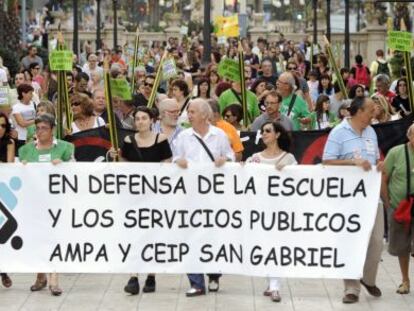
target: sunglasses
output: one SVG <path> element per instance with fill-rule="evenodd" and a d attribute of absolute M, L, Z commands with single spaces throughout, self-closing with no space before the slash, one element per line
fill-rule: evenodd
<path fill-rule="evenodd" d="M 71 106 L 78 106 L 82 103 L 78 102 L 73 102 L 72 101 Z"/>
<path fill-rule="evenodd" d="M 4 129 L 6 129 L 7 125 L 8 124 L 0 124 L 0 127 Z"/>
<path fill-rule="evenodd" d="M 288 67 L 288 70 L 297 70 L 297 67 Z"/>
<path fill-rule="evenodd" d="M 34 69 L 39 70 L 40 70 L 40 67 L 34 67 Z"/>
<path fill-rule="evenodd" d="M 144 82 L 144 86 L 148 86 L 152 87 L 155 85 L 153 84 L 149 84 L 151 83 Z"/>
<path fill-rule="evenodd" d="M 271 133 L 274 131 L 270 128 L 264 128 L 263 131 L 265 133 Z"/>

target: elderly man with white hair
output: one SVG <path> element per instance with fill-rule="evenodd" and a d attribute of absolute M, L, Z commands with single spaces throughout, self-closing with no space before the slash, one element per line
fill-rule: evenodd
<path fill-rule="evenodd" d="M 172 150 L 174 150 L 175 141 L 180 133 L 183 131 L 182 127 L 178 125 L 178 120 L 180 111 L 178 102 L 173 98 L 165 98 L 158 103 L 159 117 L 159 121 L 156 122 L 153 127 L 153 131 L 156 133 L 161 133 L 165 134 L 168 138 L 169 143 Z"/>
<path fill-rule="evenodd" d="M 292 73 L 286 72 L 281 74 L 276 83 L 277 89 L 282 96 L 282 103 L 280 107 L 280 113 L 288 117 L 292 120 L 293 124 L 293 130 L 297 130 L 306 129 L 306 125 L 310 123 L 310 113 L 307 105 L 305 101 L 299 96 L 295 94 L 297 87 L 295 78 Z"/>
<path fill-rule="evenodd" d="M 217 167 L 223 166 L 226 161 L 235 161 L 235 156 L 231 147 L 227 135 L 220 129 L 210 124 L 209 120 L 212 116 L 212 111 L 208 102 L 200 98 L 198 98 L 190 101 L 187 111 L 189 121 L 192 127 L 182 131 L 179 135 L 176 141 L 175 148 L 173 151 L 173 162 L 177 163 L 182 168 L 187 168 L 189 163 L 195 163 L 214 162 Z M 206 293 L 205 289 L 204 274 L 188 274 L 191 287 L 186 293 L 186 297 L 193 297 L 203 295 Z M 219 287 L 219 275 L 209 275 L 209 291 L 218 291 Z"/>

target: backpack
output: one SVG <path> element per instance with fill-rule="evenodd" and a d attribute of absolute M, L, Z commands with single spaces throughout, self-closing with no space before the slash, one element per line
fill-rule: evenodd
<path fill-rule="evenodd" d="M 352 67 L 355 68 L 355 79 L 359 85 L 360 83 L 368 88 L 370 87 L 370 77 L 367 71 L 367 67 L 364 65 L 361 66 L 355 65 Z"/>
<path fill-rule="evenodd" d="M 387 62 L 384 63 L 377 61 L 378 65 L 377 74 L 385 74 L 390 77 L 390 73 L 389 69 L 388 64 Z"/>

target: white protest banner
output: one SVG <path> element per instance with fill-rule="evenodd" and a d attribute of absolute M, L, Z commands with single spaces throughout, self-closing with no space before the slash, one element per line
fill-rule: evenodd
<path fill-rule="evenodd" d="M 357 279 L 361 276 L 368 243 L 377 210 L 381 175 L 374 170 L 366 172 L 356 167 L 291 166 L 279 171 L 268 165 L 227 163 L 221 168 L 216 168 L 211 164 L 189 164 L 189 168 L 184 170 L 173 164 L 105 163 L 65 163 L 55 166 L 43 163 L 23 164 L 0 164 L 0 272 L 30 272 L 129 273 L 133 272 L 176 273 L 223 273 L 262 276 Z"/>

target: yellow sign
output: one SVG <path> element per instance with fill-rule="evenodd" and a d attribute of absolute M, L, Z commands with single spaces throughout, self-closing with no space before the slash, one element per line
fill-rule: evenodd
<path fill-rule="evenodd" d="M 239 26 L 238 15 L 232 15 L 234 16 L 225 17 L 223 16 L 219 16 L 215 18 L 215 23 L 217 31 L 217 35 L 218 37 L 222 36 L 229 37 L 237 37 L 240 35 Z"/>

